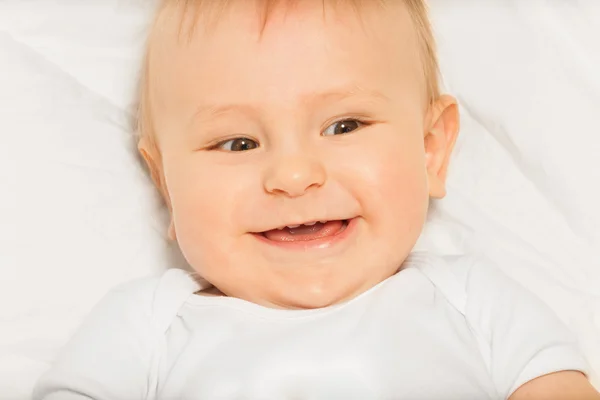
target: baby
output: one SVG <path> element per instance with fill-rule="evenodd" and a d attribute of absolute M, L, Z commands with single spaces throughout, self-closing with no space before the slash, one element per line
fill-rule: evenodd
<path fill-rule="evenodd" d="M 600 399 L 586 377 L 586 363 L 570 333 L 541 302 L 499 272 L 485 259 L 473 256 L 443 257 L 412 251 L 424 225 L 430 198 L 444 198 L 448 163 L 460 127 L 456 99 L 439 93 L 435 48 L 424 0 L 180 0 L 161 3 L 150 36 L 141 95 L 139 148 L 171 213 L 169 236 L 176 241 L 195 274 L 172 269 L 159 278 L 135 282 L 114 290 L 96 307 L 49 372 L 39 381 L 33 398 L 46 400 L 221 399 Z"/>

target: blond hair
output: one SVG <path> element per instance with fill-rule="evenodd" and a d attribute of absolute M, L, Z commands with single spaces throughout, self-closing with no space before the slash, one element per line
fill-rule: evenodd
<path fill-rule="evenodd" d="M 210 13 L 223 11 L 233 0 L 161 0 L 155 21 L 151 29 L 143 68 L 139 99 L 138 124 L 137 129 L 139 137 L 147 140 L 148 144 L 155 145 L 155 137 L 151 115 L 150 94 L 150 53 L 152 46 L 152 39 L 159 29 L 165 10 L 169 9 L 181 11 L 180 34 L 186 25 L 190 33 L 194 30 L 197 18 L 211 6 Z M 382 5 L 388 2 L 401 1 L 407 8 L 415 26 L 419 42 L 422 68 L 426 84 L 427 102 L 431 104 L 440 97 L 439 70 L 436 47 L 428 12 L 426 0 L 377 0 Z M 292 5 L 300 0 L 260 0 L 263 4 L 262 23 L 264 28 L 273 9 L 282 3 Z M 326 3 L 330 2 L 339 3 L 344 3 L 359 11 L 364 2 L 373 4 L 376 0 L 321 0 L 324 8 Z"/>

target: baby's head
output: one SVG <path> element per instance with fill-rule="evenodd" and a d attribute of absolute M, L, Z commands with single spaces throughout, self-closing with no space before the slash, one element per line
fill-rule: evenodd
<path fill-rule="evenodd" d="M 394 274 L 415 245 L 426 218 L 429 199 L 444 197 L 447 164 L 458 130 L 458 113 L 455 100 L 439 94 L 436 54 L 423 0 L 181 0 L 168 0 L 161 6 L 151 34 L 140 108 L 140 149 L 171 211 L 170 236 L 177 241 L 190 266 L 223 293 L 274 308 L 318 308 L 350 299 Z"/>

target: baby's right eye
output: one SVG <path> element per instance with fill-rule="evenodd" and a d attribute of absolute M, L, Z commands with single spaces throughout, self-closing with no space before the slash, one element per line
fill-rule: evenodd
<path fill-rule="evenodd" d="M 239 152 L 251 150 L 255 149 L 260 145 L 255 141 L 248 138 L 235 138 L 225 141 L 221 142 L 215 146 L 215 149 L 234 152 Z"/>

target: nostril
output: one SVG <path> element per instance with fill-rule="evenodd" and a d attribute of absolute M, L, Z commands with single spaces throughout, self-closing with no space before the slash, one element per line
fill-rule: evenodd
<path fill-rule="evenodd" d="M 323 166 L 319 161 L 303 155 L 290 156 L 275 161 L 265 172 L 264 185 L 266 192 L 273 195 L 282 196 L 293 198 L 303 196 L 308 192 L 323 186 L 326 180 L 326 172 Z"/>

